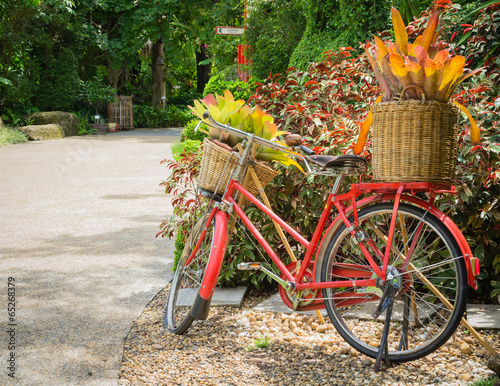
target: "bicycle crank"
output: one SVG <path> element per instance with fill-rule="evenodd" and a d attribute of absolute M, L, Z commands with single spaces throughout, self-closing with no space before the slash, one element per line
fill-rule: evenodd
<path fill-rule="evenodd" d="M 287 281 L 283 279 L 278 276 L 273 272 L 262 266 L 262 264 L 258 262 L 244 262 L 238 264 L 237 267 L 239 270 L 243 270 L 250 271 L 255 270 L 255 271 L 259 270 L 263 272 L 277 282 L 284 288 L 288 291 L 295 289 L 295 283 Z"/>

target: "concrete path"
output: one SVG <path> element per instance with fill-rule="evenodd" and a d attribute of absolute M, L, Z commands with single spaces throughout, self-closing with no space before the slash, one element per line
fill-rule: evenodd
<path fill-rule="evenodd" d="M 139 316 L 148 302 L 171 278 L 168 266 L 173 258 L 173 241 L 155 238 L 160 222 L 171 215 L 170 201 L 158 183 L 169 174 L 159 161 L 171 156 L 170 144 L 178 139 L 179 130 L 139 130 L 101 136 L 72 137 L 0 147 L 0 308 L 0 385 L 116 385 L 124 340 L 133 320 Z M 13 371 L 7 369 L 10 358 L 15 358 Z M 9 377 L 9 373 L 15 375 L 15 380 Z"/>

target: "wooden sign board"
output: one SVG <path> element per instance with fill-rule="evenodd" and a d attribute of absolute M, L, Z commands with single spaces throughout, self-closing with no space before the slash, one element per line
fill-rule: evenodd
<path fill-rule="evenodd" d="M 216 29 L 216 33 L 219 35 L 241 35 L 244 33 L 245 29 L 241 27 L 227 27 L 217 26 Z"/>

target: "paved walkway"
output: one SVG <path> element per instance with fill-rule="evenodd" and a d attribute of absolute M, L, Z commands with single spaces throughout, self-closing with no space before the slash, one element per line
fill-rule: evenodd
<path fill-rule="evenodd" d="M 167 170 L 159 161 L 171 155 L 170 144 L 178 139 L 179 130 L 147 130 L 88 137 L 70 137 L 59 140 L 43 141 L 0 147 L 0 284 L 2 296 L 0 318 L 0 385 L 117 385 L 119 363 L 122 357 L 123 343 L 133 320 L 139 316 L 150 299 L 167 283 L 170 273 L 167 268 L 173 257 L 173 241 L 155 238 L 160 222 L 171 214 L 170 201 L 158 183 L 167 176 Z M 7 312 L 7 290 L 9 277 L 15 278 L 15 313 L 9 321 Z M 15 381 L 8 377 L 7 361 L 11 353 L 15 354 Z M 7 344 L 12 334 L 16 348 L 10 351 Z"/>

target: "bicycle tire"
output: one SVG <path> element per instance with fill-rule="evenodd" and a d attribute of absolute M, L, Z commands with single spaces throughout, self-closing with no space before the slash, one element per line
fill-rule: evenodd
<path fill-rule="evenodd" d="M 389 262 L 390 270 L 395 277 L 391 282 L 397 290 L 395 297 L 389 332 L 388 356 L 390 362 L 403 362 L 416 360 L 435 351 L 447 341 L 456 329 L 465 311 L 467 296 L 467 277 L 465 263 L 457 243 L 444 224 L 435 216 L 418 207 L 400 202 Z M 374 359 L 378 352 L 386 317 L 385 312 L 376 319 L 371 315 L 380 302 L 380 288 L 377 294 L 373 287 L 322 289 L 327 312 L 338 332 L 355 349 Z M 343 223 L 329 242 L 321 273 L 321 281 L 329 281 L 375 277 L 365 257 L 356 245 L 348 229 Z M 373 240 L 383 256 L 387 242 L 387 235 L 391 221 L 394 202 L 375 204 L 358 211 L 359 227 L 368 239 Z M 443 294 L 445 299 L 438 297 L 432 286 Z M 409 263 L 404 262 L 411 252 Z M 367 247 L 373 256 L 372 247 Z M 380 257 L 377 263 L 382 267 Z M 445 303 L 451 304 L 451 310 Z M 340 264 L 356 264 L 348 266 Z M 411 248 L 415 241 L 413 252 Z"/>
<path fill-rule="evenodd" d="M 207 211 L 197 222 L 193 227 L 178 262 L 167 301 L 164 320 L 164 327 L 170 332 L 179 335 L 184 334 L 189 328 L 193 322 L 194 318 L 191 313 L 194 302 L 199 292 L 206 270 L 210 256 L 215 226 L 215 217 L 212 221 L 202 241 L 202 245 L 193 259 L 186 265 L 187 258 L 189 257 L 193 248 L 198 242 L 203 229 L 208 219 L 209 211 Z"/>

